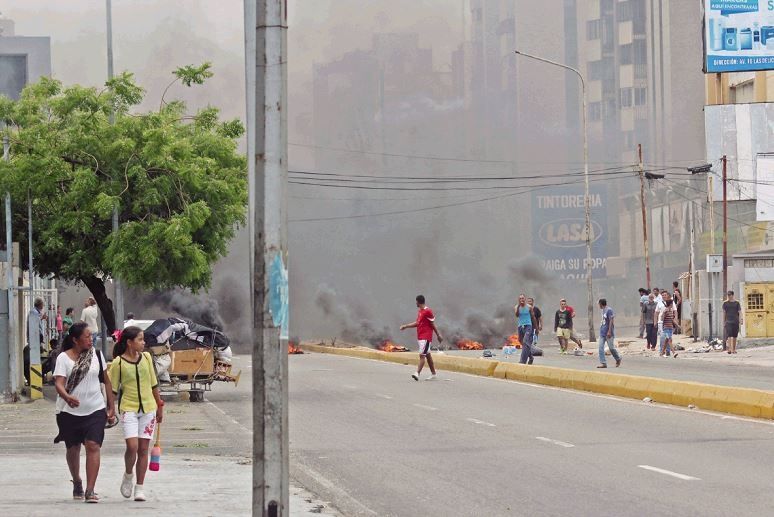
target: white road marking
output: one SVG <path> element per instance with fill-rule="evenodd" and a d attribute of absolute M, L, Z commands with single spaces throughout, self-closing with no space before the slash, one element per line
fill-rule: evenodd
<path fill-rule="evenodd" d="M 545 437 L 539 437 L 541 436 L 537 437 L 536 438 L 536 439 L 556 445 L 567 448 L 571 448 L 575 446 L 574 445 L 569 443 Z"/>
<path fill-rule="evenodd" d="M 473 418 L 466 418 L 466 421 L 480 425 L 482 425 L 490 427 L 496 427 L 496 425 L 492 423 L 490 423 Z"/>
<path fill-rule="evenodd" d="M 307 476 L 311 478 L 337 498 L 346 501 L 349 505 L 359 509 L 359 513 L 377 516 L 379 514 L 352 497 L 346 490 L 342 489 L 339 480 L 330 480 L 307 465 L 295 460 L 291 460 L 294 467 Z"/>
<path fill-rule="evenodd" d="M 226 417 L 234 424 L 239 427 L 242 431 L 248 434 L 252 435 L 252 431 L 247 428 L 241 424 L 235 419 L 230 415 L 213 403 L 208 400 L 207 399 L 206 403 L 215 409 Z"/>
<path fill-rule="evenodd" d="M 647 470 L 663 474 L 677 478 L 682 480 L 689 481 L 700 480 L 700 478 L 678 473 L 660 468 L 647 465 L 638 465 L 638 467 Z"/>
<path fill-rule="evenodd" d="M 426 405 L 414 403 L 413 406 L 421 409 L 425 409 L 431 411 L 436 411 L 439 409 L 438 408 Z"/>
<path fill-rule="evenodd" d="M 377 397 L 383 398 L 388 400 L 392 400 L 393 398 L 392 396 L 384 394 L 376 394 Z"/>

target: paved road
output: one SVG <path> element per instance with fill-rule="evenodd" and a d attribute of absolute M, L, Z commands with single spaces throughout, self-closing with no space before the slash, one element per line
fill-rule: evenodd
<path fill-rule="evenodd" d="M 550 516 L 651 516 L 770 515 L 774 504 L 774 493 L 771 489 L 771 466 L 774 462 L 774 424 L 505 381 L 443 372 L 437 382 L 412 382 L 408 366 L 320 354 L 290 356 L 291 472 L 308 488 L 334 503 L 344 515 L 501 516 L 509 515 Z"/>

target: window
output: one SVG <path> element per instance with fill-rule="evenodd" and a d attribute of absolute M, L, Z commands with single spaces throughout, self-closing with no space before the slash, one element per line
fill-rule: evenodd
<path fill-rule="evenodd" d="M 617 18 L 619 22 L 630 21 L 634 18 L 634 8 L 631 1 L 627 0 L 628 1 L 619 2 L 617 12 Z"/>
<path fill-rule="evenodd" d="M 629 107 L 633 106 L 633 88 L 620 88 L 620 103 L 621 107 Z"/>
<path fill-rule="evenodd" d="M 642 106 L 647 104 L 647 92 L 646 88 L 634 88 L 634 106 Z"/>
<path fill-rule="evenodd" d="M 603 73 L 603 63 L 600 59 L 596 61 L 589 62 L 589 80 L 601 80 Z"/>
<path fill-rule="evenodd" d="M 632 44 L 626 44 L 620 46 L 619 51 L 620 49 L 620 65 L 627 65 L 632 64 L 633 60 L 632 53 Z"/>
<path fill-rule="evenodd" d="M 645 64 L 648 62 L 647 49 L 646 41 L 642 39 L 635 39 L 632 44 L 632 59 L 634 64 Z"/>
<path fill-rule="evenodd" d="M 747 295 L 747 310 L 763 310 L 764 308 L 763 293 L 751 293 Z"/>
<path fill-rule="evenodd" d="M 601 120 L 602 116 L 602 104 L 599 102 L 593 102 L 589 104 L 589 119 L 592 121 L 597 121 Z"/>
<path fill-rule="evenodd" d="M 600 38 L 601 32 L 601 22 L 600 18 L 595 20 L 587 21 L 586 27 L 587 33 L 587 40 L 591 41 L 592 40 L 596 40 Z"/>

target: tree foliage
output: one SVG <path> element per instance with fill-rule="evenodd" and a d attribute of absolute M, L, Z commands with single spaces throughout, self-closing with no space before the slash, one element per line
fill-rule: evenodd
<path fill-rule="evenodd" d="M 34 268 L 38 274 L 84 283 L 96 297 L 111 331 L 116 325 L 111 302 L 105 294 L 104 281 L 116 275 L 130 286 L 148 289 L 164 289 L 178 286 L 196 290 L 210 286 L 212 263 L 226 254 L 228 242 L 234 237 L 238 225 L 244 223 L 247 201 L 246 160 L 237 150 L 237 141 L 245 131 L 240 120 L 222 121 L 217 108 L 207 107 L 187 116 L 185 103 L 178 101 L 162 102 L 158 110 L 145 113 L 134 112 L 146 94 L 129 73 L 124 73 L 107 82 L 104 89 L 76 86 L 64 87 L 61 82 L 46 77 L 24 89 L 18 102 L 0 96 L 0 120 L 4 121 L 11 146 L 11 161 L 0 163 L 0 192 L 10 192 L 13 204 L 14 239 L 27 248 L 27 198 L 32 197 Z M 180 67 L 173 74 L 183 85 L 201 84 L 212 75 L 208 62 L 201 66 Z M 120 225 L 117 235 L 112 232 L 112 213 L 117 205 Z"/>

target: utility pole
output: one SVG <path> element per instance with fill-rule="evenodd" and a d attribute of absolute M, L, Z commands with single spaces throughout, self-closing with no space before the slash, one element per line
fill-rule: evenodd
<path fill-rule="evenodd" d="M 254 67 L 254 73 L 247 71 L 247 105 L 254 107 L 253 130 L 247 137 L 251 142 L 254 197 L 251 226 L 253 248 L 251 284 L 253 319 L 253 481 L 252 514 L 256 516 L 273 517 L 289 515 L 289 494 L 287 341 L 288 334 L 287 225 L 287 25 L 286 0 L 244 0 L 246 31 L 246 64 Z"/>
<path fill-rule="evenodd" d="M 28 264 L 29 286 L 29 306 L 30 312 L 28 317 L 27 330 L 27 334 L 29 349 L 29 372 L 30 386 L 29 395 L 32 400 L 43 399 L 42 384 L 42 370 L 40 353 L 41 343 L 40 333 L 41 321 L 40 315 L 33 313 L 35 299 L 34 284 L 33 253 L 33 245 L 32 198 L 28 191 L 27 205 L 28 213 Z"/>
<path fill-rule="evenodd" d="M 713 180 L 713 176 L 710 175 L 709 178 L 708 199 L 709 208 L 710 230 L 710 254 L 715 254 L 715 236 L 714 213 L 714 206 L 713 202 L 714 198 L 713 192 L 714 192 Z"/>
<path fill-rule="evenodd" d="M 723 291 L 722 296 L 725 297 L 728 290 L 728 268 L 727 245 L 727 156 L 723 154 L 722 161 L 722 171 L 723 193 L 723 274 Z"/>
<path fill-rule="evenodd" d="M 12 222 L 12 209 L 10 192 L 5 193 L 5 205 L 6 255 L 6 284 L 8 303 L 8 330 L 7 334 L 8 348 L 8 355 L 3 357 L 3 361 L 8 367 L 3 369 L 8 372 L 8 380 L 2 387 L 6 400 L 16 401 L 19 393 L 19 369 L 21 364 L 18 344 L 16 337 L 16 317 L 14 308 L 15 302 L 15 285 L 13 271 L 13 245 Z M 3 158 L 5 162 L 10 162 L 10 142 L 7 135 L 3 135 Z"/>
<path fill-rule="evenodd" d="M 107 49 L 107 68 L 108 80 L 112 80 L 114 76 L 113 47 L 112 26 L 112 0 L 106 0 Z M 116 325 L 120 328 L 124 319 L 124 305 L 123 286 L 121 280 L 115 275 L 113 279 L 115 292 L 115 317 Z M 114 207 L 112 219 L 112 229 L 115 236 L 119 231 L 119 200 Z M 103 348 L 104 351 L 106 335 L 104 319 L 102 324 Z M 114 123 L 114 113 L 112 109 L 109 116 L 111 125 Z"/>
<path fill-rule="evenodd" d="M 645 179 L 642 148 L 642 144 L 638 144 L 639 169 L 641 202 L 641 206 L 643 230 L 644 251 L 646 271 L 646 288 L 650 290 L 651 282 L 649 247 L 648 235 L 647 228 L 646 206 L 645 193 Z"/>
<path fill-rule="evenodd" d="M 582 73 L 577 69 L 567 65 L 516 50 L 515 54 L 559 67 L 572 72 L 579 78 L 582 88 L 582 112 L 583 134 L 584 174 L 584 207 L 585 225 L 586 261 L 587 298 L 589 341 L 596 342 L 596 333 L 594 327 L 594 310 L 593 289 L 592 270 L 593 266 L 591 234 L 592 230 L 590 216 L 590 204 L 588 154 L 587 93 L 585 80 Z"/>

